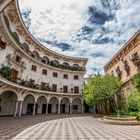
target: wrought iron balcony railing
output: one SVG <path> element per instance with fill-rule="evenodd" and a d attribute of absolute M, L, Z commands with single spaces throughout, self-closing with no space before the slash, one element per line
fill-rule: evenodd
<path fill-rule="evenodd" d="M 132 60 L 135 64 L 140 63 L 140 56 L 136 56 L 138 57 L 133 57 L 133 59 Z"/>

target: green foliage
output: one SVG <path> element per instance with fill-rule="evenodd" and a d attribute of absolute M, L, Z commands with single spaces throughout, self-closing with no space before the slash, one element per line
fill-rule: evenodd
<path fill-rule="evenodd" d="M 133 79 L 132 79 L 134 87 L 139 91 L 140 91 L 140 73 L 139 73 L 135 75 L 134 75 Z"/>
<path fill-rule="evenodd" d="M 126 111 L 121 110 L 120 112 L 119 110 L 119 115 L 124 116 L 125 116 L 127 115 Z M 107 115 L 117 116 L 118 114 L 118 112 L 112 112 Z"/>
<path fill-rule="evenodd" d="M 129 112 L 127 115 L 134 117 L 135 117 L 138 119 L 136 120 L 140 120 L 140 112 Z"/>
<path fill-rule="evenodd" d="M 127 94 L 126 99 L 125 108 L 127 113 L 128 112 L 136 112 L 140 111 L 140 95 L 138 91 L 131 91 L 131 92 Z"/>
<path fill-rule="evenodd" d="M 8 66 L 1 65 L 0 68 L 0 74 L 4 77 L 8 78 L 11 77 L 12 73 L 12 69 Z"/>
<path fill-rule="evenodd" d="M 138 112 L 137 115 L 137 119 L 140 120 L 140 112 Z"/>
<path fill-rule="evenodd" d="M 127 114 L 127 115 L 136 117 L 138 112 L 130 112 L 128 113 Z"/>
<path fill-rule="evenodd" d="M 93 106 L 96 104 L 94 99 L 93 96 L 94 92 L 94 88 L 90 82 L 89 84 L 85 86 L 84 96 L 85 100 L 85 101 L 88 105 Z"/>
<path fill-rule="evenodd" d="M 107 75 L 103 76 L 99 75 L 94 75 L 96 76 L 91 76 L 91 77 L 88 84 L 85 86 L 84 95 L 84 96 L 86 103 L 93 106 L 94 105 L 100 104 L 112 101 L 114 99 L 114 95 L 118 93 L 119 89 L 120 89 L 121 83 L 119 79 L 112 76 Z"/>

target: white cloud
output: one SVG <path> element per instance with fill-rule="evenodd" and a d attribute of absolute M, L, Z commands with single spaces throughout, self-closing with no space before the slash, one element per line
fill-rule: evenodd
<path fill-rule="evenodd" d="M 140 26 L 140 13 L 139 15 L 140 4 L 139 0 L 35 0 L 19 0 L 20 4 L 21 11 L 25 11 L 27 9 L 33 9 L 29 16 L 31 20 L 31 24 L 29 29 L 32 34 L 37 38 L 52 41 L 56 41 L 68 44 L 72 46 L 70 50 L 66 50 L 64 51 L 56 46 L 46 45 L 48 48 L 63 54 L 72 56 L 89 57 L 89 61 L 87 65 L 88 73 L 86 74 L 95 73 L 99 70 L 103 73 L 103 69 L 102 68 L 104 65 L 122 46 L 137 30 Z M 88 10 L 89 6 L 94 6 L 99 11 L 93 11 L 96 12 L 97 19 L 99 18 L 100 14 L 105 13 L 108 15 L 112 15 L 112 17 L 108 20 L 103 24 L 98 24 L 92 23 L 88 21 L 89 17 Z M 81 28 L 86 26 L 94 30 L 90 33 L 84 34 Z M 101 41 L 102 38 L 104 43 L 94 42 L 97 40 Z M 77 41 L 77 34 L 80 34 L 79 38 L 81 41 Z M 98 12 L 103 12 L 99 14 Z"/>

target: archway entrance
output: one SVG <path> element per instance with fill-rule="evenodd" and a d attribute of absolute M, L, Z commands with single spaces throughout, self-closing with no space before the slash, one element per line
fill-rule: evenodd
<path fill-rule="evenodd" d="M 70 100 L 69 99 L 65 97 L 66 98 L 62 98 L 60 108 L 60 113 L 70 113 Z"/>
<path fill-rule="evenodd" d="M 39 114 L 45 114 L 46 113 L 47 105 L 47 101 L 45 97 L 44 96 L 40 96 L 37 101 L 37 105 L 36 103 L 37 108 L 36 113 Z"/>
<path fill-rule="evenodd" d="M 52 97 L 49 101 L 48 108 L 48 113 L 58 113 L 58 107 L 59 101 L 56 97 Z"/>
<path fill-rule="evenodd" d="M 74 100 L 73 98 L 72 105 L 72 113 L 82 113 L 82 103 L 80 99 L 79 98 L 75 98 Z"/>
<path fill-rule="evenodd" d="M 16 93 L 15 93 L 12 91 L 7 91 L 3 92 L 0 96 L 0 116 L 13 115 L 15 114 L 16 105 L 17 101 L 17 97 Z"/>
<path fill-rule="evenodd" d="M 34 95 L 27 95 L 24 99 L 22 111 L 22 114 L 31 114 L 29 115 L 33 114 L 33 112 L 35 100 L 33 96 Z M 36 105 L 36 109 L 37 111 L 37 107 Z"/>

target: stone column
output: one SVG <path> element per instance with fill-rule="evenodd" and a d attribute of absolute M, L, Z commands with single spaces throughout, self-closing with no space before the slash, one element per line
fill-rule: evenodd
<path fill-rule="evenodd" d="M 61 103 L 59 101 L 58 106 L 58 114 L 60 114 L 60 107 Z"/>
<path fill-rule="evenodd" d="M 70 114 L 72 114 L 72 103 L 70 103 Z"/>
<path fill-rule="evenodd" d="M 37 102 L 34 102 L 33 113 L 33 117 L 35 115 L 36 103 Z"/>
<path fill-rule="evenodd" d="M 84 114 L 84 110 L 83 101 L 81 103 L 81 108 L 82 114 Z"/>
<path fill-rule="evenodd" d="M 19 112 L 19 117 L 21 117 L 22 108 L 23 102 L 24 101 L 20 101 L 20 105 Z"/>
<path fill-rule="evenodd" d="M 48 103 L 46 103 L 46 114 L 48 114 Z"/>
<path fill-rule="evenodd" d="M 18 105 L 18 101 L 16 101 L 16 104 L 14 113 L 14 117 L 16 117 L 17 113 Z"/>

